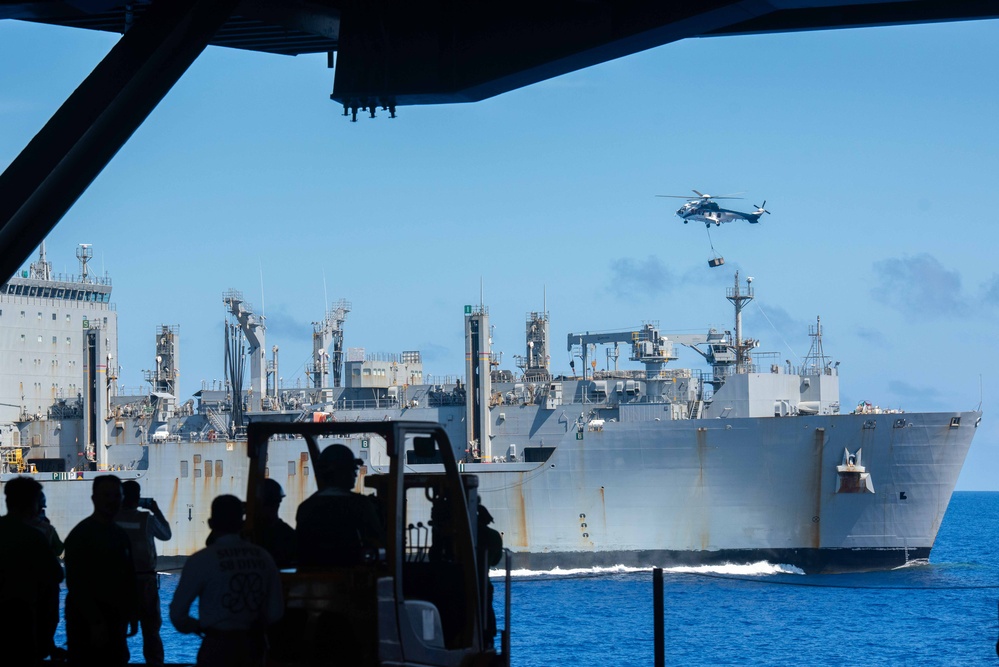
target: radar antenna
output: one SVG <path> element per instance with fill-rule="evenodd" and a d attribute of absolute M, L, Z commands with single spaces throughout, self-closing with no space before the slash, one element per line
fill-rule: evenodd
<path fill-rule="evenodd" d="M 820 317 L 816 316 L 816 325 L 809 327 L 809 335 L 812 339 L 811 345 L 804 363 L 805 369 L 805 373 L 810 375 L 823 374 L 828 364 L 828 359 L 824 353 L 822 341 L 822 330 Z"/>

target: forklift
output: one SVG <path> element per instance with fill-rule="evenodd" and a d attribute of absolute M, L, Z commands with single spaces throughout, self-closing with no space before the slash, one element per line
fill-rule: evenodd
<path fill-rule="evenodd" d="M 269 630 L 269 664 L 273 667 L 509 667 L 510 568 L 508 551 L 501 651 L 495 650 L 495 616 L 484 548 L 478 547 L 478 477 L 460 472 L 446 432 L 437 423 L 408 421 L 351 422 L 289 422 L 253 421 L 248 426 L 247 535 L 259 543 L 257 489 L 267 475 L 268 448 L 275 440 L 304 439 L 313 471 L 317 470 L 321 450 L 333 442 L 358 444 L 379 455 L 381 473 L 371 474 L 362 467 L 363 486 L 375 504 L 385 528 L 385 548 L 366 549 L 353 564 L 282 570 L 281 576 L 285 605 L 285 617 Z M 315 475 L 320 492 L 324 487 L 323 475 Z"/>

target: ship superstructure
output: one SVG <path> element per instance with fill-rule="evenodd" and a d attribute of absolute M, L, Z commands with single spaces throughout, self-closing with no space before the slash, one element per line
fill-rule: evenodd
<path fill-rule="evenodd" d="M 810 572 L 884 568 L 927 557 L 982 413 L 978 412 L 902 413 L 866 408 L 841 414 L 837 366 L 824 355 L 821 319 L 810 330 L 812 348 L 800 367 L 783 362 L 743 335 L 741 311 L 754 297 L 751 278 L 741 282 L 737 273 L 726 295 L 734 310 L 735 331 L 708 329 L 702 334 L 670 334 L 654 319 L 626 331 L 568 333 L 566 342 L 573 359 L 570 375 L 551 372 L 548 312 L 530 312 L 525 319 L 525 354 L 515 358 L 519 373 L 504 369 L 493 347 L 487 306 L 465 306 L 466 378 L 426 375 L 419 351 L 374 355 L 358 347 L 343 349 L 343 324 L 350 304 L 336 301 L 316 328 L 310 382 L 292 389 L 277 382 L 277 350 L 266 363 L 263 321 L 233 289 L 222 296 L 230 321 L 225 383 L 202 387 L 193 400 L 180 404 L 175 396 L 180 330 L 165 325 L 156 332 L 156 370 L 148 372 L 149 392 L 82 399 L 90 414 L 47 412 L 38 420 L 16 409 L 5 426 L 22 462 L 45 460 L 49 475 L 19 467 L 45 481 L 51 518 L 63 532 L 81 518 L 72 514 L 85 504 L 90 485 L 75 483 L 107 470 L 139 480 L 167 511 L 176 538 L 163 546 L 165 555 L 187 555 L 204 544 L 210 500 L 220 493 L 243 493 L 246 469 L 243 431 L 249 421 L 378 421 L 398 419 L 436 422 L 445 429 L 463 470 L 479 475 L 479 492 L 521 567 L 666 564 L 766 560 L 796 565 Z M 295 508 L 316 487 L 303 444 L 292 439 L 272 445 L 267 472 L 286 489 L 285 520 L 293 523 Z M 347 441 L 371 472 L 381 472 L 388 461 L 383 444 L 363 436 Z M 697 351 L 704 368 L 674 368 L 682 350 Z M 435 471 L 440 460 L 409 459 L 415 470 Z M 93 447 L 93 456 L 73 458 L 79 441 Z M 337 357 L 343 359 L 344 381 L 337 383 Z M 250 379 L 245 387 L 243 363 L 249 359 Z M 83 334 L 79 354 L 89 353 Z M 625 369 L 623 357 L 640 367 Z M 7 463 L 3 479 L 16 471 Z"/>
<path fill-rule="evenodd" d="M 79 245 L 76 254 L 80 267 L 79 275 L 54 274 L 43 244 L 37 261 L 0 287 L 0 354 L 3 360 L 3 370 L 0 374 L 0 448 L 3 460 L 23 471 L 33 465 L 36 470 L 65 469 L 87 462 L 97 465 L 107 432 L 96 416 L 107 412 L 115 392 L 117 349 L 117 314 L 111 302 L 112 282 L 107 275 L 93 275 L 89 265 L 94 249 L 88 244 Z M 34 449 L 33 462 L 20 454 L 25 444 L 35 448 L 51 441 L 48 435 L 24 441 L 15 422 L 65 422 L 66 429 L 58 433 L 58 440 L 72 445 L 64 456 L 60 453 L 58 462 L 45 460 L 53 456 L 51 448 Z"/>

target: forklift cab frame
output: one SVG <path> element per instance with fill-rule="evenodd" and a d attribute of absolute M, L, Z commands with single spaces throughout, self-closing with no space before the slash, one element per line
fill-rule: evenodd
<path fill-rule="evenodd" d="M 271 665 L 349 664 L 358 667 L 370 665 L 423 666 L 507 665 L 508 641 L 504 630 L 504 655 L 497 655 L 489 629 L 492 611 L 488 572 L 477 549 L 478 477 L 460 473 L 445 431 L 436 423 L 399 421 L 296 423 L 259 421 L 248 425 L 247 534 L 256 541 L 259 536 L 257 490 L 266 475 L 269 440 L 274 436 L 302 438 L 306 442 L 313 469 L 317 470 L 322 445 L 333 444 L 329 439 L 377 435 L 383 440 L 390 467 L 387 474 L 365 475 L 365 486 L 372 489 L 385 527 L 385 549 L 348 567 L 334 566 L 281 572 L 287 616 L 273 631 Z M 421 460 L 434 459 L 443 466 L 443 472 L 407 472 L 407 450 Z M 419 521 L 414 544 L 414 523 L 406 518 L 418 503 L 431 512 L 426 527 Z M 323 475 L 314 475 L 320 491 L 325 488 Z"/>

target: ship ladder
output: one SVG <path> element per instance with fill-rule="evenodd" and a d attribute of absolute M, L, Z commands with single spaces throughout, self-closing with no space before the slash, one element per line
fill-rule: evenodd
<path fill-rule="evenodd" d="M 206 412 L 210 423 L 216 432 L 221 433 L 228 433 L 228 424 L 219 413 L 209 408 L 206 408 Z"/>

